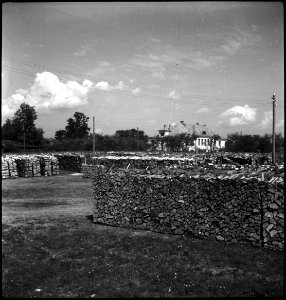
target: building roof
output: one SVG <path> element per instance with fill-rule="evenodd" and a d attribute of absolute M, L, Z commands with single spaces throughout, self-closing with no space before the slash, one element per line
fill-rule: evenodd
<path fill-rule="evenodd" d="M 208 137 L 213 137 L 213 136 L 215 133 L 203 124 L 195 123 L 195 124 L 187 122 L 182 121 L 180 122 L 171 124 L 170 127 L 171 132 L 170 135 L 175 135 L 183 133 L 187 133 L 193 135 L 191 134 L 196 134 L 197 136 Z"/>

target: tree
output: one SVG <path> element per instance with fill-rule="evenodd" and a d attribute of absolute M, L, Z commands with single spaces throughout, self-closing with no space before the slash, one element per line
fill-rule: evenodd
<path fill-rule="evenodd" d="M 40 145 L 42 143 L 44 131 L 40 128 L 36 128 L 35 123 L 36 118 L 37 120 L 37 115 L 34 106 L 31 106 L 25 103 L 22 103 L 17 111 L 16 111 L 12 120 L 8 119 L 6 121 L 2 127 L 2 138 L 5 139 L 18 142 L 24 142 L 28 144 Z"/>
<path fill-rule="evenodd" d="M 78 138 L 87 138 L 89 135 L 90 128 L 88 127 L 88 123 L 89 117 L 86 117 L 83 113 L 77 112 L 75 112 L 73 118 L 69 118 L 67 121 L 68 125 L 65 127 L 65 136 L 61 130 L 59 134 L 62 136 L 61 137 L 73 139 Z"/>
<path fill-rule="evenodd" d="M 136 129 L 132 129 L 128 130 L 118 130 L 114 135 L 114 148 L 116 145 L 116 150 L 125 151 L 136 151 L 137 149 L 137 144 L 139 141 L 139 150 L 146 150 L 147 148 L 147 137 L 144 132 L 144 131 L 139 130 L 138 132 Z"/>
<path fill-rule="evenodd" d="M 55 139 L 59 141 L 63 141 L 61 140 L 65 139 L 66 135 L 66 131 L 64 130 L 59 130 L 55 132 Z"/>
<path fill-rule="evenodd" d="M 163 143 L 168 151 L 174 152 L 183 151 L 188 151 L 189 147 L 194 145 L 194 142 L 197 137 L 195 134 L 189 135 L 191 134 L 184 133 L 180 133 L 182 134 L 173 135 L 169 135 L 165 137 L 162 139 Z"/>
<path fill-rule="evenodd" d="M 16 140 L 18 133 L 12 121 L 13 120 L 7 119 L 3 125 L 2 128 L 2 139 L 5 140 Z"/>

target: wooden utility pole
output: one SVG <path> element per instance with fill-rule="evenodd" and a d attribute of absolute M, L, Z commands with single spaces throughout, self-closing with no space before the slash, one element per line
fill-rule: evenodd
<path fill-rule="evenodd" d="M 272 139 L 272 164 L 275 164 L 275 136 L 275 111 L 276 101 L 275 95 L 274 93 L 272 98 L 273 102 L 273 118 Z"/>
<path fill-rule="evenodd" d="M 25 132 L 24 130 L 24 152 L 25 154 L 25 150 L 26 144 L 25 146 L 26 142 L 26 139 Z"/>
<path fill-rule="evenodd" d="M 93 152 L 95 155 L 95 118 L 93 115 Z"/>
<path fill-rule="evenodd" d="M 137 126 L 137 153 L 139 150 L 139 129 Z"/>

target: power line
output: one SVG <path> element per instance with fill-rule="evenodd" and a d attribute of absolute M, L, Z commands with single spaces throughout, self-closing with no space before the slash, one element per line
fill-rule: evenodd
<path fill-rule="evenodd" d="M 117 94 L 117 95 L 121 94 L 133 97 L 144 98 L 145 98 L 150 101 L 153 101 L 160 102 L 168 104 L 171 100 L 167 99 L 164 96 L 152 95 L 144 93 L 137 94 L 135 95 L 130 93 L 126 91 L 119 91 L 109 90 L 108 93 Z M 187 100 L 181 99 L 177 99 L 176 102 L 178 104 L 185 104 L 194 105 L 192 104 L 209 105 L 214 103 L 210 100 L 202 100 L 200 103 L 196 98 L 194 95 L 193 97 L 189 97 L 189 99 Z M 9 71 L 16 72 L 20 74 L 31 76 L 35 77 L 35 73 L 25 70 L 9 66 L 3 65 L 3 67 L 7 69 Z M 215 103 L 216 106 L 234 105 L 234 103 L 232 103 L 228 101 L 229 102 L 223 102 Z M 259 106 L 267 106 L 267 104 L 264 104 L 260 102 L 261 103 L 252 103 L 252 105 Z M 243 101 L 248 101 L 248 99 L 243 99 Z M 60 79 L 62 79 L 61 76 Z"/>
<path fill-rule="evenodd" d="M 91 79 L 97 81 L 102 81 L 104 80 L 89 75 L 85 75 L 65 70 L 51 67 L 48 67 L 44 65 L 34 63 L 17 58 L 13 58 L 8 56 L 3 56 L 4 61 L 5 59 L 11 61 L 15 63 L 19 63 L 25 65 L 35 68 L 44 68 L 48 70 L 50 70 L 54 72 L 58 72 L 75 76 L 80 78 Z M 196 94 L 184 93 L 182 94 L 186 97 L 194 97 L 197 99 L 210 100 L 223 100 L 230 99 L 240 101 L 244 101 L 246 100 L 250 102 L 251 101 L 262 101 L 265 99 L 259 98 L 250 98 L 234 97 L 228 98 L 212 95 L 202 95 Z M 158 92 L 162 92 L 167 94 L 162 97 L 166 97 L 166 96 L 169 91 L 170 90 L 158 89 L 153 89 L 145 87 L 140 87 L 140 89 L 147 92 L 150 91 L 152 94 L 154 91 Z M 137 86 L 128 84 L 123 84 L 127 87 L 133 88 L 137 88 Z M 116 82 L 109 80 L 110 83 L 114 85 L 118 84 L 118 82 Z M 152 95 L 153 94 L 149 95 L 154 97 L 154 94 Z"/>

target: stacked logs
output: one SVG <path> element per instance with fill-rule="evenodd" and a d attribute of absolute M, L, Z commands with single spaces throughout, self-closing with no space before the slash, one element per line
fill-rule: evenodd
<path fill-rule="evenodd" d="M 64 153 L 62 154 L 54 154 L 54 156 L 58 159 L 59 165 L 59 169 L 64 170 L 74 171 L 77 172 L 81 172 L 83 162 L 84 158 L 84 155 L 82 155 L 74 153 Z"/>
<path fill-rule="evenodd" d="M 2 179 L 8 178 L 10 177 L 9 168 L 9 163 L 7 158 L 5 157 L 1 157 L 1 167 L 2 175 Z"/>
<path fill-rule="evenodd" d="M 59 163 L 56 157 L 55 157 L 51 155 L 38 155 L 37 157 L 39 158 L 41 169 L 41 175 L 44 176 L 48 176 L 59 175 Z"/>
<path fill-rule="evenodd" d="M 189 235 L 202 238 L 215 237 L 217 240 L 243 244 L 248 244 L 276 249 L 284 249 L 284 227 L 283 223 L 284 197 L 283 191 L 284 183 L 273 185 L 260 181 L 255 178 L 244 179 L 214 178 L 206 178 L 202 176 L 190 177 L 183 173 L 179 175 L 169 174 L 147 174 L 138 170 L 112 170 L 108 173 L 105 168 L 94 166 L 93 172 L 94 192 L 94 200 L 93 221 L 115 226 L 145 229 L 157 232 Z"/>
<path fill-rule="evenodd" d="M 57 158 L 51 155 L 12 155 L 8 156 L 2 157 L 2 178 L 32 177 L 44 176 L 59 175 L 59 166 Z"/>
<path fill-rule="evenodd" d="M 17 166 L 18 176 L 21 177 L 33 177 L 33 165 L 35 162 L 35 161 L 32 156 L 24 155 L 22 156 L 16 157 L 15 159 Z"/>
<path fill-rule="evenodd" d="M 16 165 L 12 158 L 8 157 L 1 157 L 1 161 L 2 179 L 3 179 L 12 177 L 11 175 L 11 171 L 12 171 L 13 177 L 14 178 L 15 178 L 15 174 L 14 169 L 16 166 Z M 17 175 L 17 172 L 16 173 Z"/>

